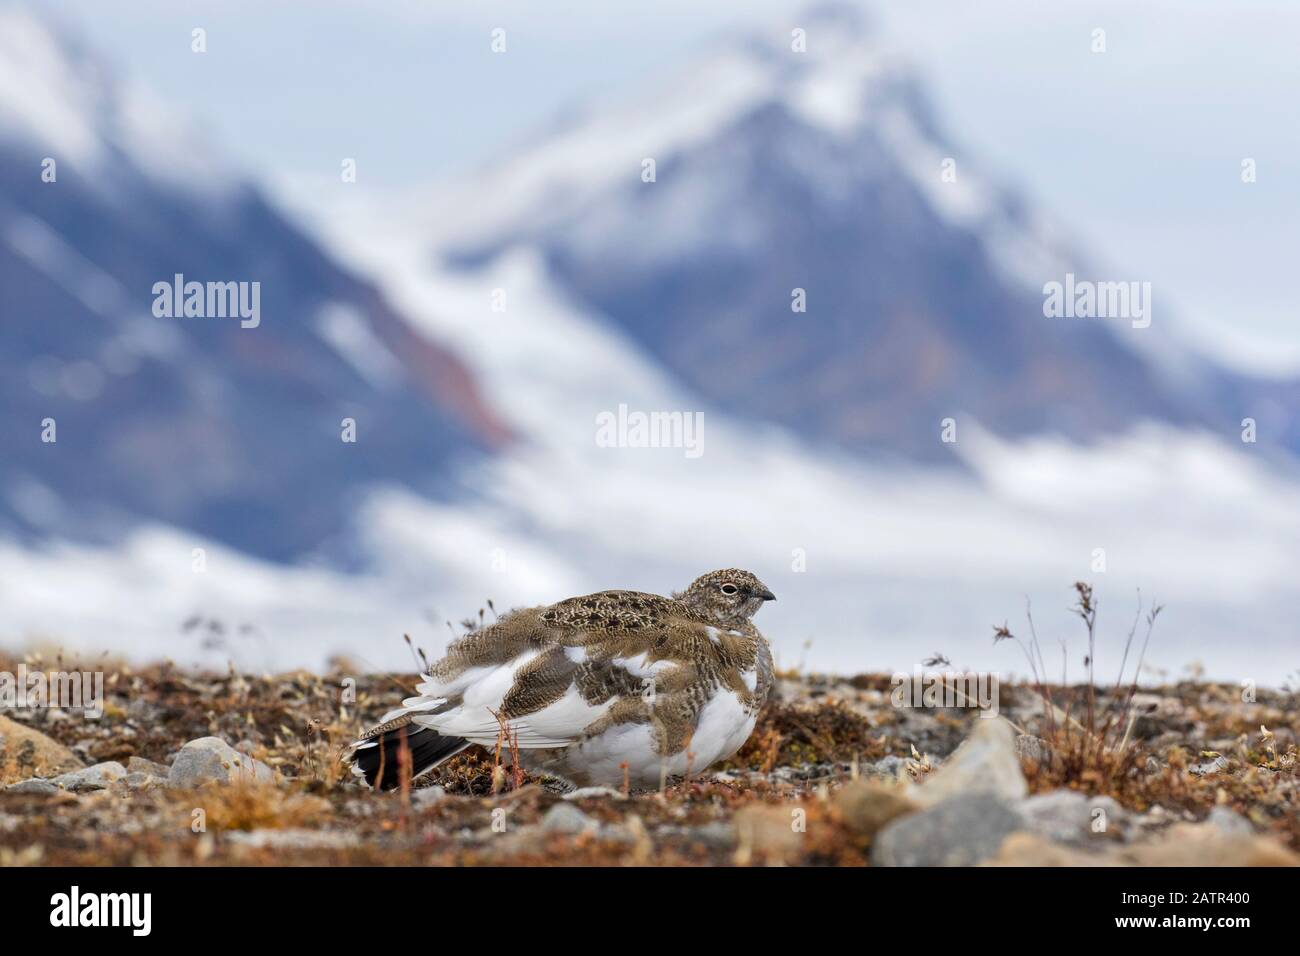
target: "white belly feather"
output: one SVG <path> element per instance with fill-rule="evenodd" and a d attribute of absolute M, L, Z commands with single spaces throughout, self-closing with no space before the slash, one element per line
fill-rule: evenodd
<path fill-rule="evenodd" d="M 620 724 L 559 752 L 548 751 L 531 760 L 525 752 L 525 764 L 560 775 L 580 784 L 619 787 L 624 783 L 624 763 L 629 784 L 638 788 L 655 788 L 664 778 L 703 772 L 709 766 L 734 754 L 751 735 L 757 716 L 747 712 L 735 692 L 719 689 L 701 711 L 696 730 L 687 747 L 678 753 L 664 756 L 656 751 L 652 725 L 645 723 Z"/>

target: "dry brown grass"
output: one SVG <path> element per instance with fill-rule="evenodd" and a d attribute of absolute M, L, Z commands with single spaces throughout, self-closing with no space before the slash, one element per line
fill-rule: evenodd
<path fill-rule="evenodd" d="M 800 704 L 773 702 L 764 708 L 748 741 L 724 766 L 769 772 L 775 767 L 876 760 L 888 754 L 887 736 L 874 726 L 868 718 L 845 704 L 833 701 Z"/>
<path fill-rule="evenodd" d="M 1031 638 L 1022 641 L 1005 624 L 995 628 L 994 643 L 1010 639 L 1019 645 L 1029 664 L 1035 690 L 1041 699 L 1043 710 L 1041 737 L 1051 745 L 1054 756 L 1051 767 L 1062 785 L 1073 786 L 1130 774 L 1143 762 L 1143 755 L 1130 743 L 1134 721 L 1133 701 L 1147 646 L 1161 607 L 1153 604 L 1146 616 L 1146 636 L 1126 686 L 1127 667 L 1143 606 L 1139 595 L 1138 611 L 1129 632 L 1117 678 L 1109 693 L 1099 691 L 1095 679 L 1096 660 L 1097 604 L 1092 587 L 1084 582 L 1075 582 L 1076 603 L 1071 609 L 1084 626 L 1088 650 L 1084 660 L 1088 678 L 1081 688 L 1068 685 L 1064 652 L 1062 682 L 1055 686 L 1046 680 L 1047 668 L 1029 606 L 1025 611 Z"/>
<path fill-rule="evenodd" d="M 194 809 L 201 809 L 206 817 L 206 827 L 211 832 L 296 828 L 318 826 L 330 820 L 333 812 L 330 803 L 321 797 L 272 784 L 255 785 L 249 784 L 206 788 L 200 791 L 172 792 L 167 794 L 179 811 L 192 817 Z"/>
<path fill-rule="evenodd" d="M 1199 735 L 1236 735 L 1233 753 L 1191 750 L 1185 743 L 1155 749 L 1135 737 L 1136 714 L 1134 706 L 1143 659 L 1161 607 L 1153 604 L 1143 616 L 1141 599 L 1126 641 L 1117 679 L 1108 689 L 1095 682 L 1097 605 L 1091 586 L 1078 581 L 1074 586 L 1078 600 L 1072 609 L 1085 628 L 1087 681 L 1080 686 L 1047 683 L 1043 658 L 1031 615 L 1027 610 L 1031 639 L 1022 642 L 1004 625 L 995 629 L 995 641 L 1015 640 L 1030 662 L 1035 691 L 1043 705 L 1040 735 L 1049 747 L 1046 759 L 1023 764 L 1032 793 L 1065 787 L 1093 795 L 1109 796 L 1126 807 L 1141 812 L 1158 805 L 1200 819 L 1216 806 L 1230 807 L 1262 827 L 1274 830 L 1294 848 L 1300 848 L 1300 785 L 1295 744 L 1278 746 L 1275 735 L 1262 725 L 1254 733 L 1244 724 L 1245 712 L 1229 690 L 1195 683 L 1162 689 L 1166 695 L 1186 697 L 1185 706 L 1205 728 Z M 1130 678 L 1125 678 L 1139 623 L 1145 619 L 1145 635 Z M 1223 757 L 1227 765 L 1215 773 L 1192 773 L 1193 763 Z M 1254 716 L 1286 716 L 1276 709 L 1245 709 Z"/>

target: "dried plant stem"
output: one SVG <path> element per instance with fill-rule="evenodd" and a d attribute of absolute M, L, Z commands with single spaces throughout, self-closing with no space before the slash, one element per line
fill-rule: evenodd
<path fill-rule="evenodd" d="M 1087 674 L 1082 721 L 1069 713 L 1075 697 L 1068 680 L 1068 650 L 1063 640 L 1061 686 L 1064 697 L 1063 706 L 1058 706 L 1044 677 L 1046 670 L 1030 604 L 1026 600 L 1026 616 L 1031 636 L 1027 643 L 1013 635 L 1005 624 L 995 630 L 994 640 L 1014 639 L 1030 664 L 1035 689 L 1044 704 L 1045 735 L 1049 739 L 1061 738 L 1060 742 L 1079 756 L 1082 766 L 1117 768 L 1116 758 L 1127 752 L 1136 722 L 1133 701 L 1155 621 L 1162 608 L 1154 604 L 1146 615 L 1147 629 L 1128 687 L 1122 687 L 1138 624 L 1142 619 L 1143 601 L 1139 590 L 1137 611 L 1126 640 L 1119 674 L 1103 708 L 1099 709 L 1096 682 L 1096 629 L 1098 604 L 1091 586 L 1083 582 L 1075 582 L 1077 601 L 1070 609 L 1083 623 L 1088 643 Z M 1073 738 L 1076 730 L 1080 736 L 1076 744 Z"/>

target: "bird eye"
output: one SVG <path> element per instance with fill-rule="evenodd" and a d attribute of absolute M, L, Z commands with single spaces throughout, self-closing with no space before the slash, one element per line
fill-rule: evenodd
<path fill-rule="evenodd" d="M 727 583 L 722 585 L 721 588 L 722 593 L 729 595 L 732 595 L 736 593 L 738 589 L 734 584 Z"/>

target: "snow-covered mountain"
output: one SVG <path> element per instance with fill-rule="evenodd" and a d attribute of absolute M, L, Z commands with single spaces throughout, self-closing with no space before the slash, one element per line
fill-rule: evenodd
<path fill-rule="evenodd" d="M 982 176 L 978 160 L 945 138 L 920 82 L 906 62 L 884 47 L 856 9 L 832 4 L 791 20 L 805 31 L 806 52 L 796 52 L 787 28 L 708 50 L 674 77 L 647 80 L 643 93 L 613 98 L 578 112 L 437 203 L 436 245 L 453 266 L 477 266 L 515 248 L 536 250 L 554 282 L 574 301 L 608 318 L 712 406 L 857 452 L 897 453 L 914 460 L 952 460 L 952 449 L 938 441 L 940 420 L 969 418 L 1004 437 L 1055 434 L 1077 441 L 1122 434 L 1144 420 L 1235 435 L 1258 392 L 1189 352 L 1156 290 L 1151 327 L 1137 328 L 1126 318 L 1045 318 L 1043 285 L 1056 280 L 1135 280 L 1120 264 L 1096 267 L 1022 196 Z M 806 313 L 791 310 L 796 288 L 804 291 Z M 654 182 L 643 178 L 646 160 L 654 161 Z"/>
<path fill-rule="evenodd" d="M 429 490 L 450 481 L 455 463 L 499 446 L 507 435 L 461 362 L 396 315 L 374 288 L 345 269 L 274 208 L 173 111 L 115 73 L 96 54 L 28 12 L 6 6 L 0 16 L 0 334 L 0 528 L 17 534 L 107 540 L 147 519 L 167 522 L 256 554 L 284 560 L 318 548 L 346 556 L 344 536 L 361 487 L 376 480 Z M 157 316 L 154 284 L 172 284 L 178 273 L 188 282 L 239 282 L 258 285 L 258 319 Z M 344 418 L 356 420 L 357 442 L 342 442 Z"/>

